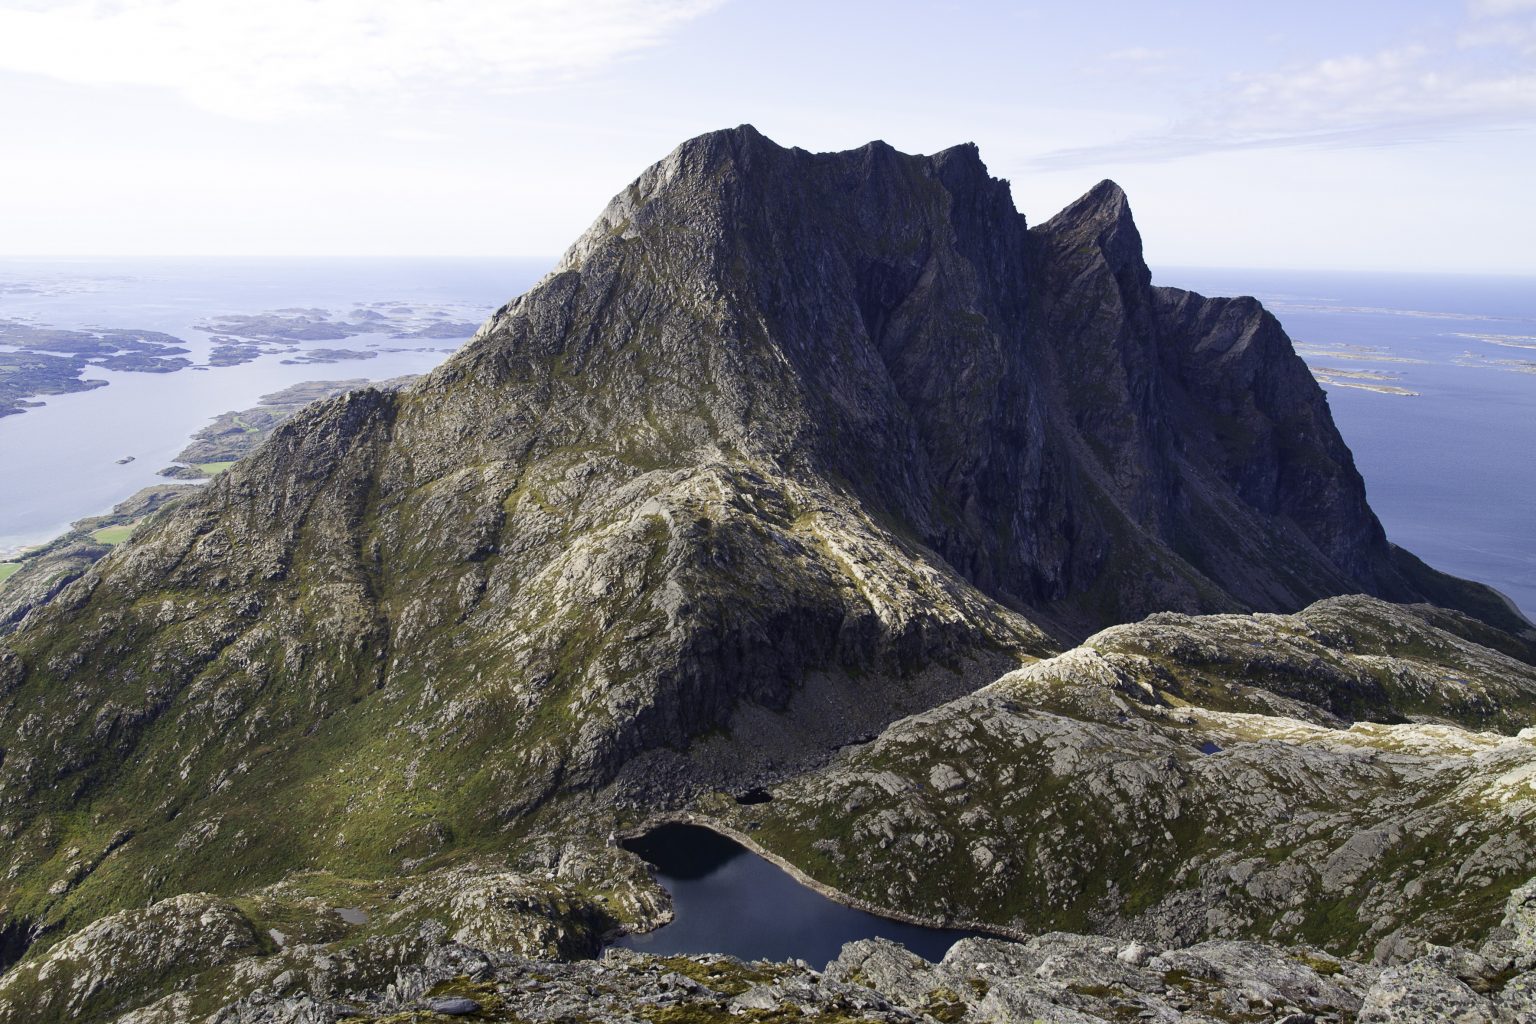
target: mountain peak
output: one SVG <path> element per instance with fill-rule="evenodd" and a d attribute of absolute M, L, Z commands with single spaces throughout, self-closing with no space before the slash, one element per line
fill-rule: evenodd
<path fill-rule="evenodd" d="M 405 389 L 316 404 L 201 491 L 152 521 L 26 621 L 0 651 L 0 836 L 14 837 L 0 904 L 39 922 L 224 880 L 267 881 L 292 866 L 385 874 L 456 843 L 494 845 L 561 800 L 599 791 L 732 792 L 747 779 L 787 771 L 1053 650 L 1056 641 L 1158 611 L 1295 610 L 1322 596 L 1360 592 L 1476 608 L 1475 587 L 1409 565 L 1390 549 L 1320 389 L 1262 307 L 1151 288 L 1124 193 L 1106 183 L 1033 232 L 971 146 L 918 157 L 879 145 L 824 155 L 782 148 L 746 126 L 689 140 L 618 194 L 553 274 L 501 311 L 436 372 Z M 119 833 L 133 838 L 77 888 L 57 887 L 66 851 Z"/>
<path fill-rule="evenodd" d="M 619 193 L 551 275 L 498 313 L 440 369 L 400 391 L 368 390 L 308 407 L 206 487 L 160 512 L 0 643 L 0 970 L 36 936 L 62 936 L 106 912 L 195 891 L 244 893 L 238 904 L 194 896 L 81 932 L 0 979 L 0 1021 L 128 1019 L 117 968 L 141 960 L 175 991 L 133 1019 L 182 1019 L 233 978 L 261 993 L 210 1020 L 335 1019 L 360 986 L 388 985 L 388 1014 L 483 974 L 495 942 L 573 952 L 623 920 L 664 910 L 634 887 L 648 874 L 603 836 L 678 810 L 721 816 L 866 901 L 1032 926 L 1100 919 L 1123 929 L 1310 929 L 1376 943 L 1414 848 L 1380 853 L 1383 815 L 1414 815 L 1436 916 L 1487 915 L 1496 883 L 1531 863 L 1496 800 L 1455 850 L 1442 841 L 1468 806 L 1467 743 L 1409 731 L 1410 756 L 1374 763 L 1401 743 L 1381 731 L 1335 739 L 1347 715 L 1523 728 L 1533 718 L 1532 673 L 1478 645 L 1536 658 L 1522 639 L 1447 612 L 1352 601 L 1299 618 L 1158 616 L 1061 654 L 1062 641 L 1157 612 L 1294 611 L 1323 596 L 1360 593 L 1453 605 L 1520 633 L 1530 628 L 1488 590 L 1441 576 L 1388 545 L 1319 386 L 1261 305 L 1151 287 L 1125 193 L 1105 181 L 1033 232 L 972 145 L 915 157 L 878 142 L 838 154 L 786 149 L 746 125 L 689 140 Z M 1358 845 L 1379 862 L 1349 891 L 1316 865 Z M 1231 864 L 1284 847 L 1263 903 Z M 1482 782 L 1508 772 L 1514 746 L 1481 742 Z M 534 1020 L 580 1004 L 539 993 Z M 485 993 L 523 992 L 538 966 Z M 1493 850 L 1462 886 L 1469 850 Z M 727 795 L 772 786 L 770 803 Z M 1322 822 L 1299 847 L 1294 823 Z M 1515 953 L 1489 954 L 1487 979 Z"/>
<path fill-rule="evenodd" d="M 1144 272 L 1142 240 L 1134 221 L 1128 196 L 1116 182 L 1105 178 L 1041 226 L 1045 234 L 1063 239 L 1063 247 L 1094 247 L 1100 252 L 1117 274 L 1125 271 Z"/>
<path fill-rule="evenodd" d="M 756 152 L 782 152 L 784 148 L 774 142 L 750 124 L 742 124 L 732 128 L 720 129 L 700 134 L 680 144 L 672 153 L 683 162 L 697 161 L 697 166 L 705 167 L 724 159 L 743 159 Z M 662 160 L 665 164 L 671 157 Z"/>
<path fill-rule="evenodd" d="M 1126 194 L 1121 186 L 1113 180 L 1105 178 L 1101 180 L 1085 194 L 1085 198 L 1094 197 L 1105 203 L 1123 203 L 1127 202 Z"/>
<path fill-rule="evenodd" d="M 1129 220 L 1131 216 L 1129 200 L 1124 190 L 1112 179 L 1103 179 L 1045 223 L 1064 226 L 1071 225 L 1091 224 L 1102 227 L 1116 225 Z"/>
<path fill-rule="evenodd" d="M 777 144 L 750 125 L 705 133 L 685 141 L 619 193 L 560 263 L 561 270 L 577 267 L 605 244 L 634 241 L 652 224 L 674 235 L 689 234 L 718 250 L 748 246 L 766 254 L 789 233 L 820 233 L 824 244 L 845 248 L 850 243 L 878 248 L 893 243 L 895 235 L 958 231 L 967 238 L 962 244 L 989 244 L 983 239 L 1000 231 L 1018 234 L 1024 223 L 1014 207 L 1007 183 L 990 176 L 974 143 L 958 145 L 929 156 L 904 154 L 880 139 L 840 152 L 814 153 Z M 911 239 L 901 245 L 922 245 Z"/>
<path fill-rule="evenodd" d="M 1328 594 L 1360 590 L 1386 595 L 1423 595 L 1391 554 L 1320 390 L 1263 307 L 1154 290 L 1127 194 L 1114 180 L 1102 180 L 1046 223 L 1029 232 L 1005 182 L 990 176 L 974 143 L 926 156 L 903 154 L 880 140 L 846 152 L 816 153 L 779 146 L 748 125 L 690 139 L 619 194 L 562 265 L 583 267 L 588 281 L 578 286 L 687 316 L 678 338 L 644 346 L 673 379 L 694 381 L 654 421 L 693 422 L 700 371 L 730 352 L 736 401 L 713 411 L 708 427 L 765 456 L 811 463 L 917 536 L 998 600 L 1039 611 L 1074 634 L 1101 621 L 1084 603 L 1101 600 L 1119 618 L 1171 606 L 1191 611 L 1291 607 Z M 1230 554 L 1242 533 L 1266 536 L 1292 554 L 1261 571 Z M 1190 571 L 1130 581 L 1097 597 L 1105 577 L 1161 548 L 1155 559 Z M 582 360 L 622 361 L 611 334 L 584 334 Z M 1205 424 L 1177 410 L 1221 393 L 1220 424 Z M 1142 553 L 1122 552 L 1111 536 L 1151 531 Z M 1092 455 L 1072 469 L 1064 452 L 1081 442 Z M 1053 367 L 1029 365 L 1036 351 L 1050 351 Z M 1195 491 L 1209 507 L 1188 524 Z M 999 542 L 995 514 L 1010 522 Z M 1253 428 L 1233 433 L 1232 417 Z"/>

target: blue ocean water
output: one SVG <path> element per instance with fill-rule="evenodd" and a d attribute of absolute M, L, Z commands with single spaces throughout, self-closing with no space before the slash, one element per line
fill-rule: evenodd
<path fill-rule="evenodd" d="M 1371 501 L 1392 539 L 1444 570 L 1495 585 L 1530 615 L 1536 615 L 1536 279 L 1295 272 L 1196 268 L 1157 268 L 1155 281 L 1214 295 L 1255 294 L 1281 319 L 1306 361 L 1325 377 L 1331 408 L 1365 478 Z M 238 366 L 150 374 L 89 368 L 87 376 L 111 381 L 106 388 L 45 399 L 45 406 L 0 420 L 0 556 L 57 535 L 73 520 L 100 512 L 150 482 L 197 430 L 221 412 L 253 406 L 260 396 L 300 381 L 390 377 L 428 371 L 463 339 L 402 344 L 364 335 L 323 345 L 377 348 L 374 359 L 330 365 L 291 365 L 275 354 Z M 212 331 L 201 329 L 212 317 L 315 306 L 343 315 L 354 307 L 389 301 L 442 312 L 475 323 L 547 272 L 554 260 L 0 260 L 0 318 L 62 328 L 113 327 L 163 331 L 185 340 L 195 362 L 207 362 Z"/>
<path fill-rule="evenodd" d="M 1212 295 L 1255 295 L 1281 320 L 1303 358 L 1323 379 L 1332 412 L 1365 480 L 1370 501 L 1391 539 L 1440 569 L 1495 586 L 1531 617 L 1536 617 L 1536 278 L 1159 268 L 1153 281 Z"/>
<path fill-rule="evenodd" d="M 169 464 L 194 432 L 223 412 L 253 407 L 260 397 L 301 381 L 387 378 L 430 371 L 469 336 L 401 341 L 382 334 L 300 344 L 300 352 L 319 347 L 373 352 L 371 358 L 320 365 L 291 363 L 292 353 L 265 354 L 246 364 L 154 374 L 87 367 L 84 377 L 109 381 L 104 388 L 45 398 L 43 407 L 0 418 L 0 558 L 58 535 L 74 520 L 102 512 L 145 485 L 167 482 L 155 473 Z M 266 313 L 296 307 L 322 309 L 342 319 L 359 306 L 394 302 L 456 322 L 478 324 L 495 308 L 528 288 L 553 262 L 445 259 L 207 260 L 0 259 L 0 318 L 48 329 L 127 328 L 160 331 L 183 340 L 193 363 L 206 365 L 213 345 L 209 321 L 219 316 Z"/>

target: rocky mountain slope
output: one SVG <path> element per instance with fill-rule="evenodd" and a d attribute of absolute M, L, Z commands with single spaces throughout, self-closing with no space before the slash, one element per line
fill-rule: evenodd
<path fill-rule="evenodd" d="M 911 157 L 878 143 L 839 155 L 785 149 L 743 127 L 690 140 L 619 195 L 546 280 L 498 312 L 467 347 L 433 374 L 401 390 L 364 389 L 311 407 L 199 493 L 160 513 L 0 642 L 0 905 L 6 945 L 36 965 L 98 917 L 193 891 L 256 893 L 310 870 L 364 885 L 455 870 L 469 859 L 523 857 L 557 833 L 601 860 L 601 832 L 746 785 L 798 776 L 761 824 L 814 871 L 839 872 L 825 846 L 800 850 L 787 825 L 836 846 L 849 766 L 832 752 L 918 712 L 856 757 L 931 760 L 957 721 L 990 737 L 968 770 L 996 808 L 999 908 L 1186 936 L 1169 898 L 1216 871 L 1213 843 L 1247 851 L 1286 835 L 1299 862 L 1329 840 L 1407 811 L 1401 785 L 1430 786 L 1428 829 L 1487 797 L 1487 772 L 1524 764 L 1514 741 L 1389 730 L 1381 742 L 1426 745 L 1425 765 L 1384 768 L 1350 720 L 1441 720 L 1513 732 L 1531 723 L 1533 630 L 1492 591 L 1438 574 L 1387 543 L 1320 390 L 1260 305 L 1152 287 L 1124 195 L 1108 182 L 1032 231 L 971 146 Z M 1337 605 L 1332 626 L 1217 617 L 1176 627 L 1161 618 L 1057 657 L 1070 639 L 1153 612 L 1295 611 L 1317 598 L 1358 592 L 1461 609 L 1401 616 L 1377 604 Z M 1165 822 L 1173 852 L 1150 879 L 1116 853 L 1118 895 L 1058 885 L 1086 855 Z M 1135 822 L 1095 838 L 1017 818 L 1059 792 L 1113 821 L 1118 796 L 1134 796 Z M 912 885 L 871 894 L 928 913 L 972 912 L 935 899 L 931 865 L 894 847 L 840 852 L 900 871 Z M 1205 921 L 1213 932 L 1313 934 L 1274 897 Z M 1470 919 L 1486 927 L 1529 853 L 1518 842 L 1495 857 Z M 963 843 L 976 873 L 990 870 L 946 798 L 922 812 L 936 843 Z M 1187 736 L 1250 739 L 1280 766 L 1192 754 Z M 1001 845 L 1041 843 L 1053 876 L 1019 875 Z M 1241 778 L 1261 803 L 1220 821 L 1210 799 Z M 1252 630 L 1273 658 L 1238 658 L 1230 636 Z M 1141 791 L 1069 788 L 1102 769 Z M 906 816 L 920 803 L 901 782 L 880 812 Z M 1365 939 L 1349 924 L 1318 938 L 1353 949 Z M 1315 833 L 1284 828 L 1285 815 L 1325 817 Z M 1038 766 L 1053 737 L 1081 754 Z M 234 924 L 230 949 L 269 953 Z M 1014 790 L 1009 758 L 1043 788 Z M 1481 836 L 1495 820 L 1480 804 L 1466 818 Z"/>
<path fill-rule="evenodd" d="M 1175 944 L 1239 937 L 1315 944 L 1345 955 L 1390 957 L 1393 944 L 1411 938 L 1444 944 L 1475 943 L 1496 923 L 1509 893 L 1536 873 L 1536 668 L 1459 637 L 1443 612 L 1355 597 L 1325 600 L 1295 615 L 1192 617 L 1164 614 L 1097 634 L 1080 647 L 1009 674 L 975 693 L 896 723 L 875 740 L 773 790 L 771 802 L 742 807 L 716 799 L 710 812 L 820 881 L 878 906 L 900 907 L 934 919 L 982 922 L 1029 933 L 1048 927 L 1103 931 Z"/>
<path fill-rule="evenodd" d="M 112 528 L 135 528 L 144 517 L 193 490 L 191 484 L 164 484 L 147 487 L 114 507 L 110 513 L 75 522 L 68 533 L 16 557 L 19 568 L 11 577 L 0 579 L 0 636 L 14 628 L 33 608 L 45 603 L 107 553 L 118 540 L 103 541 L 101 537 L 131 532 Z M 224 413 L 194 435 L 192 442 L 178 454 L 173 468 L 159 475 L 200 481 L 253 451 L 276 426 L 315 401 L 370 384 L 365 378 L 347 380 L 304 382 L 261 397 L 256 408 Z M 373 382 L 372 387 L 385 390 L 405 384 L 411 377 Z"/>
<path fill-rule="evenodd" d="M 108 553 L 114 544 L 127 537 L 141 520 L 192 490 L 192 484 L 161 484 L 142 489 L 116 505 L 109 513 L 80 520 L 72 524 L 68 532 L 45 544 L 24 552 L 15 559 L 19 566 L 14 573 L 0 582 L 0 636 L 16 627 L 32 609 L 46 603 Z"/>

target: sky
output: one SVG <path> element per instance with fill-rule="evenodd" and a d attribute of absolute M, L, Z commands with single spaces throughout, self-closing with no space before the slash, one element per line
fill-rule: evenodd
<path fill-rule="evenodd" d="M 1536 274 L 1536 0 L 1336 0 L 1061 3 L 739 0 L 0 0 L 0 255 L 293 255 L 557 257 L 617 191 L 688 136 L 748 122 L 779 143 L 814 150 L 850 149 L 877 138 L 914 153 L 974 140 L 993 175 L 1010 180 L 1017 206 L 1036 224 L 1107 176 L 1126 188 L 1153 265 Z"/>

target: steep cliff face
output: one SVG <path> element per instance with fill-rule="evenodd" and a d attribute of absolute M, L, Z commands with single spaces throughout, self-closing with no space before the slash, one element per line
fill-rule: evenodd
<path fill-rule="evenodd" d="M 973 146 L 926 158 L 905 156 L 877 143 L 844 155 L 785 150 L 744 127 L 692 140 L 622 193 L 562 263 L 588 307 L 614 297 L 654 332 L 647 354 L 683 376 L 684 400 L 654 410 L 663 423 L 685 422 L 705 397 L 715 434 L 819 487 L 847 494 L 944 558 L 987 595 L 1073 635 L 1159 610 L 1283 609 L 1346 591 L 1464 605 L 1476 598 L 1448 581 L 1429 581 L 1397 564 L 1319 389 L 1274 319 L 1253 299 L 1209 299 L 1152 285 L 1125 195 L 1107 181 L 1033 232 L 1014 209 L 1006 183 L 989 177 Z M 607 364 L 616 353 L 598 344 L 577 358 Z M 658 301 L 670 282 L 688 281 L 680 302 Z"/>
<path fill-rule="evenodd" d="M 1107 182 L 1033 232 L 971 146 L 917 158 L 878 144 L 835 155 L 784 149 L 743 127 L 690 140 L 618 196 L 545 281 L 495 314 L 469 346 L 428 378 L 397 392 L 362 391 L 314 406 L 196 497 L 162 515 L 28 620 L 0 649 L 0 838 L 15 869 L 0 884 L 5 914 L 78 923 L 103 909 L 198 885 L 224 892 L 308 864 L 376 876 L 449 848 L 499 843 L 564 794 L 601 787 L 642 753 L 685 747 L 702 733 L 737 751 L 779 774 L 806 762 L 806 750 L 729 732 L 742 707 L 803 715 L 826 749 L 1056 649 L 1048 634 L 1073 635 L 1156 610 L 1292 609 L 1317 596 L 1355 591 L 1459 603 L 1499 619 L 1497 599 L 1423 569 L 1406 575 L 1384 538 L 1322 397 L 1273 319 L 1251 300 L 1212 300 L 1152 287 L 1123 194 Z M 796 708 L 809 688 L 837 715 Z"/>

